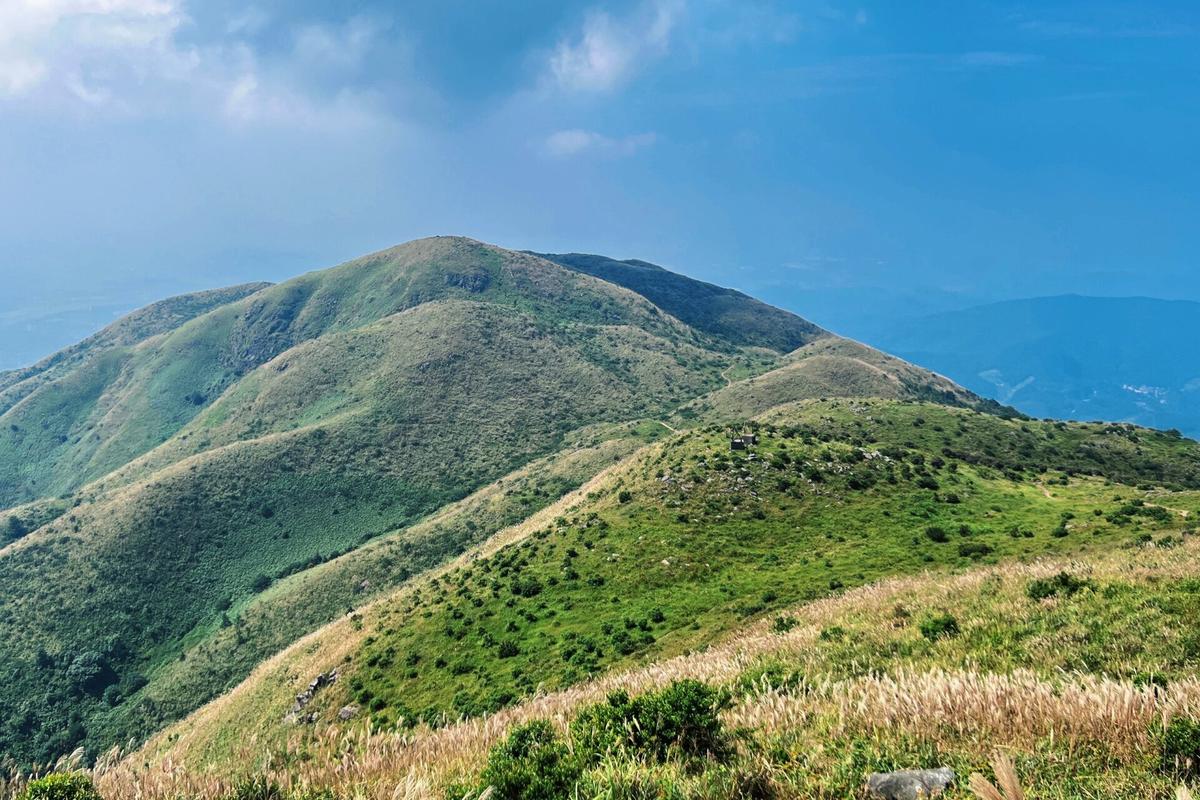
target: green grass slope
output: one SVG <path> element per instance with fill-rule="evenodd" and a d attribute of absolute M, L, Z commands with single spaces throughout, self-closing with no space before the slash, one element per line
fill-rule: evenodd
<path fill-rule="evenodd" d="M 0 701 L 9 712 L 5 750 L 25 757 L 69 750 L 89 736 L 89 724 L 137 690 L 155 668 L 180 653 L 186 638 L 199 628 L 217 625 L 231 605 L 267 588 L 271 578 L 341 554 L 386 531 L 405 526 L 528 462 L 563 447 L 565 434 L 585 425 L 664 411 L 719 382 L 719 365 L 697 370 L 689 365 L 699 352 L 624 325 L 579 331 L 489 304 L 457 300 L 423 304 L 373 324 L 305 343 L 257 369 L 205 412 L 142 466 L 146 477 L 119 477 L 87 488 L 72 511 L 0 551 L 0 583 L 6 587 L 0 633 L 9 643 L 0 660 L 23 677 L 5 685 Z M 34 685 L 49 691 L 54 703 L 30 699 Z M 96 665 L 95 674 L 81 677 L 82 659 Z M 624 358 L 633 358 L 639 369 L 620 368 Z M 409 572 L 428 565 L 414 559 Z"/>
<path fill-rule="evenodd" d="M 943 796 L 951 800 L 998 796 L 973 794 L 966 778 L 974 771 L 992 778 L 992 755 L 1007 753 L 1028 796 L 1073 800 L 1167 800 L 1183 782 L 1196 786 L 1194 754 L 1200 642 L 1191 622 L 1198 610 L 1198 538 L 1154 530 L 1152 543 L 1098 554 L 972 568 L 952 576 L 937 572 L 883 581 L 833 597 L 784 609 L 746 625 L 713 647 L 623 671 L 563 692 L 546 693 L 485 720 L 473 719 L 439 728 L 379 729 L 347 738 L 337 722 L 293 730 L 286 754 L 251 738 L 234 746 L 237 756 L 206 768 L 194 756 L 195 732 L 233 709 L 212 707 L 99 777 L 104 796 L 226 797 L 251 778 L 288 796 L 389 797 L 400 788 L 409 799 L 477 795 L 492 782 L 496 798 L 525 797 L 534 777 L 567 781 L 561 795 L 700 798 L 841 798 L 862 796 L 866 775 L 876 771 L 949 765 L 959 777 Z M 638 714 L 639 725 L 615 731 L 625 743 L 603 754 L 579 735 L 591 728 L 580 723 L 632 711 L 613 691 L 660 702 L 666 716 Z M 544 749 L 504 747 L 518 727 L 544 721 L 556 743 Z M 724 697 L 715 716 L 673 682 L 702 681 L 709 698 Z M 724 746 L 697 753 L 668 733 L 677 722 L 703 742 Z M 165 753 L 186 758 L 167 772 L 155 758 Z M 666 753 L 654 747 L 655 731 L 666 735 Z"/>
<path fill-rule="evenodd" d="M 631 325 L 671 340 L 727 349 L 728 345 L 684 327 L 636 294 L 539 259 L 460 238 L 446 237 L 420 240 L 280 284 L 218 307 L 132 349 L 110 348 L 42 385 L 0 415 L 0 507 L 71 491 L 122 466 L 167 440 L 246 375 L 290 348 L 330 333 L 349 331 L 422 304 L 443 299 L 473 299 L 522 311 L 547 324 Z"/>
<path fill-rule="evenodd" d="M 1031 556 L 1130 543 L 1138 535 L 1134 518 L 1186 527 L 1187 519 L 1169 512 L 1123 517 L 1120 510 L 1143 496 L 1137 490 L 1104 485 L 1122 477 L 1131 484 L 1163 478 L 1180 486 L 1200 487 L 1197 447 L 1147 432 L 1145 444 L 1159 452 L 1135 462 L 1132 444 L 1111 460 L 1093 451 L 1104 439 L 1035 423 L 1023 438 L 1020 428 L 982 417 L 978 423 L 937 407 L 878 407 L 879 420 L 855 426 L 856 417 L 871 417 L 876 406 L 858 413 L 815 407 L 798 417 L 781 411 L 761 430 L 762 444 L 747 456 L 729 453 L 725 431 L 699 432 L 670 443 L 614 483 L 611 495 L 534 539 L 454 575 L 379 622 L 376 639 L 360 653 L 361 671 L 347 683 L 360 703 L 377 708 L 378 722 L 436 714 L 475 714 L 492 711 L 538 688 L 557 688 L 638 657 L 669 655 L 711 641 L 746 617 L 888 575 L 918 571 L 931 565 L 964 566 L 976 560 Z M 1059 486 L 1050 498 L 1036 484 L 1043 467 L 1100 473 Z M 1197 496 L 1186 495 L 1180 505 L 1195 514 Z M 927 425 L 944 429 L 922 436 Z"/>
<path fill-rule="evenodd" d="M 7 409 L 42 382 L 53 379 L 100 351 L 121 347 L 131 347 L 150 338 L 173 330 L 186 322 L 215 308 L 241 299 L 269 286 L 269 283 L 251 283 L 237 286 L 182 295 L 157 302 L 126 315 L 97 333 L 29 367 L 0 372 L 0 409 Z M 12 387 L 24 384 L 20 389 L 12 392 Z"/>
<path fill-rule="evenodd" d="M 728 412 L 748 416 L 772 405 L 808 397 L 869 393 L 977 406 L 977 399 L 932 374 L 814 329 L 803 321 L 737 296 L 729 326 L 744 312 L 791 339 L 772 346 L 809 342 L 791 355 L 778 352 L 758 333 L 730 340 L 721 326 L 693 327 L 674 315 L 678 301 L 639 284 L 636 291 L 535 256 L 442 236 L 411 243 L 274 286 L 242 289 L 143 314 L 106 334 L 106 344 L 63 355 L 0 420 L 0 637 L 0 670 L 14 677 L 0 685 L 0 751 L 24 763 L 146 735 L 239 682 L 261 660 L 339 614 L 436 566 L 593 476 L 635 444 Z M 762 398 L 742 386 L 748 378 L 808 363 L 801 380 L 764 378 L 771 390 Z M 495 499 L 504 479 L 535 490 Z M 423 697 L 423 708 L 456 709 L 453 698 Z M 678 287 L 696 287 L 688 279 L 656 277 Z"/>
<path fill-rule="evenodd" d="M 430 569 L 548 505 L 666 430 L 657 426 L 623 426 L 595 439 L 585 429 L 562 451 L 533 462 L 412 525 L 383 535 L 338 557 L 311 565 L 278 579 L 266 591 L 242 598 L 186 639 L 180 657 L 165 662 L 147 675 L 147 684 L 94 723 L 99 728 L 128 732 L 140 739 L 234 686 L 259 662 L 317 628 L 401 586 L 413 576 Z"/>
<path fill-rule="evenodd" d="M 597 255 L 569 253 L 565 254 L 538 254 L 544 258 L 567 267 L 628 288 L 646 297 L 657 306 L 690 325 L 739 345 L 765 347 L 780 352 L 788 352 L 829 335 L 817 326 L 795 315 L 764 303 L 739 292 L 685 277 L 644 261 L 634 260 L 617 260 Z"/>
<path fill-rule="evenodd" d="M 79 485 L 81 477 L 73 473 L 76 452 L 91 450 L 100 435 L 95 431 L 111 404 L 110 395 L 121 391 L 121 381 L 147 348 L 153 349 L 153 342 L 200 315 L 263 290 L 268 284 L 249 284 L 230 288 L 186 295 L 162 301 L 130 314 L 91 337 L 28 368 L 0 373 L 0 508 L 41 497 L 58 494 Z"/>
<path fill-rule="evenodd" d="M 330 722 L 339 708 L 352 704 L 378 728 L 493 713 L 537 692 L 566 687 L 596 675 L 679 654 L 714 643 L 751 620 L 885 577 L 931 570 L 951 571 L 1009 560 L 1109 552 L 1189 531 L 1200 501 L 1200 445 L 1165 434 L 1122 426 L 1072 425 L 1013 420 L 930 404 L 845 400 L 803 403 L 772 411 L 753 424 L 761 440 L 751 451 L 729 451 L 730 428 L 711 426 L 673 436 L 635 457 L 554 518 L 545 518 L 508 545 L 413 586 L 330 628 L 274 661 L 188 729 L 186 755 L 218 762 L 252 734 L 265 742 L 294 735 L 284 719 L 293 695 L 318 673 L 338 666 L 340 677 L 309 711 Z"/>

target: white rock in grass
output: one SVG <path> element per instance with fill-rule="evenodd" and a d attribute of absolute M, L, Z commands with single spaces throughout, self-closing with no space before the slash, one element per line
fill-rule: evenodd
<path fill-rule="evenodd" d="M 927 770 L 905 770 L 887 773 L 874 773 L 867 778 L 867 790 L 871 797 L 881 800 L 918 800 L 939 795 L 955 781 L 956 776 L 953 770 L 946 767 Z"/>

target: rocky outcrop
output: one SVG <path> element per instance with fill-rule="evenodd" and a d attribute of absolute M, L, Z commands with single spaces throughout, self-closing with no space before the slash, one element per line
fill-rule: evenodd
<path fill-rule="evenodd" d="M 284 718 L 285 722 L 295 724 L 310 724 L 316 722 L 319 716 L 314 712 L 307 712 L 303 711 L 319 690 L 337 681 L 339 671 L 335 669 L 327 673 L 322 673 L 312 680 L 306 690 L 296 695 L 294 705 Z"/>

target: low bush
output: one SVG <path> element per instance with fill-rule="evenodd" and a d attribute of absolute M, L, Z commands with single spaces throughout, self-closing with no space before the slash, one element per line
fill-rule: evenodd
<path fill-rule="evenodd" d="M 958 548 L 958 552 L 961 557 L 978 558 L 989 554 L 993 552 L 992 547 L 983 542 L 973 541 L 961 543 Z"/>
<path fill-rule="evenodd" d="M 932 526 L 927 528 L 925 532 L 928 539 L 936 543 L 944 543 L 949 541 L 949 536 L 943 528 L 936 526 Z"/>
<path fill-rule="evenodd" d="M 694 680 L 680 680 L 659 691 L 632 698 L 623 691 L 611 693 L 606 702 L 583 709 L 570 727 L 576 751 L 596 760 L 617 752 L 661 762 L 674 755 L 690 758 L 711 758 L 724 761 L 733 751 L 718 714 L 730 703 L 728 693 Z"/>
<path fill-rule="evenodd" d="M 1027 587 L 1026 592 L 1032 600 L 1041 600 L 1057 596 L 1070 596 L 1085 588 L 1092 588 L 1091 582 L 1087 580 L 1078 578 L 1064 571 L 1050 578 L 1031 580 Z"/>
<path fill-rule="evenodd" d="M 930 641 L 934 641 L 944 638 L 951 638 L 958 635 L 960 630 L 957 620 L 954 616 L 948 613 L 943 613 L 923 618 L 919 624 L 919 629 L 923 637 Z"/>
<path fill-rule="evenodd" d="M 490 750 L 486 766 L 481 775 L 482 788 L 491 787 L 495 797 L 505 800 L 559 800 L 571 796 L 582 774 L 581 765 L 573 755 L 565 742 L 548 722 L 539 720 L 513 729 L 505 741 Z"/>
<path fill-rule="evenodd" d="M 100 796 L 89 777 L 82 773 L 53 773 L 29 782 L 20 796 L 20 800 L 100 800 Z"/>
<path fill-rule="evenodd" d="M 1180 717 L 1176 717 L 1168 724 L 1163 733 L 1162 750 L 1162 758 L 1163 766 L 1167 771 L 1185 776 L 1195 776 L 1200 774 L 1200 721 Z"/>

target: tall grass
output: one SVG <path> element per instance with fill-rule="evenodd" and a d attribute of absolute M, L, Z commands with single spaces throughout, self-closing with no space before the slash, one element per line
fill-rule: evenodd
<path fill-rule="evenodd" d="M 262 774 L 288 792 L 331 791 L 341 797 L 384 798 L 440 798 L 449 783 L 470 778 L 480 770 L 487 752 L 513 725 L 544 718 L 563 730 L 580 707 L 598 701 L 615 688 L 638 694 L 686 677 L 721 684 L 732 684 L 763 656 L 787 654 L 801 664 L 826 625 L 848 613 L 880 613 L 908 593 L 926 594 L 935 602 L 999 576 L 1024 580 L 1056 574 L 1065 565 L 1048 562 L 976 571 L 950 579 L 900 578 L 796 609 L 797 626 L 785 634 L 772 633 L 764 621 L 722 645 L 532 699 L 491 716 L 463 720 L 435 730 L 424 727 L 406 731 L 327 726 L 294 735 L 285 747 L 270 750 L 252 739 L 242 744 L 232 770 L 217 772 L 188 768 L 168 758 L 152 763 L 137 754 L 101 765 L 95 775 L 105 797 L 155 800 L 180 797 L 215 798 L 228 794 L 242 777 Z M 1048 740 L 1067 758 L 1077 752 L 1100 753 L 1116 764 L 1142 764 L 1156 752 L 1156 732 L 1176 716 L 1200 718 L 1200 678 L 1179 679 L 1166 687 L 1095 675 L 1073 673 L 1048 676 L 1022 670 L 1001 674 L 969 669 L 897 670 L 891 673 L 811 681 L 790 689 L 766 687 L 744 696 L 723 715 L 729 729 L 749 729 L 758 742 L 800 731 L 814 737 L 908 737 L 942 747 L 984 753 L 1000 746 L 1034 751 Z M 1084 567 L 1094 576 L 1173 576 L 1196 574 L 1196 542 L 1168 551 L 1121 555 Z M 996 771 L 1003 800 L 1015 800 L 1013 782 Z"/>

